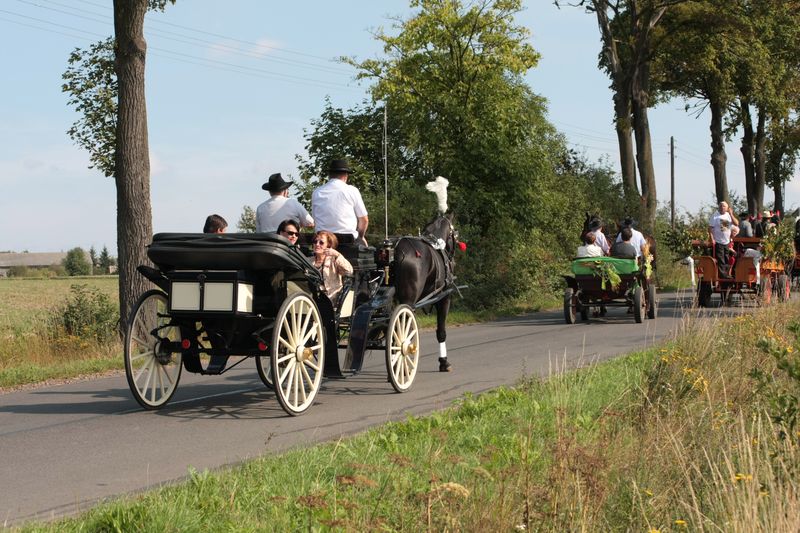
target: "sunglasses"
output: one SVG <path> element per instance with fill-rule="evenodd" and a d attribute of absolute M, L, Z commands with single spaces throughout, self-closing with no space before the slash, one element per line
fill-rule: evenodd
<path fill-rule="evenodd" d="M 326 241 L 324 240 L 318 240 L 320 239 L 313 241 L 313 244 L 318 245 L 316 244 L 322 245 L 326 245 Z"/>
<path fill-rule="evenodd" d="M 285 233 L 289 236 L 299 236 L 299 232 L 292 231 L 288 231 L 284 230 L 284 234 Z"/>

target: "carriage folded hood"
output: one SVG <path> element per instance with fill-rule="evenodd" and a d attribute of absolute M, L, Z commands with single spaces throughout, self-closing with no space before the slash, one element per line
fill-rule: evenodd
<path fill-rule="evenodd" d="M 153 236 L 153 242 L 148 247 L 147 254 L 150 260 L 163 271 L 179 269 L 208 270 L 245 270 L 266 271 L 291 270 L 300 272 L 313 278 L 319 278 L 319 272 L 303 254 L 283 237 L 273 233 L 236 233 L 216 234 L 194 233 L 159 233 Z"/>

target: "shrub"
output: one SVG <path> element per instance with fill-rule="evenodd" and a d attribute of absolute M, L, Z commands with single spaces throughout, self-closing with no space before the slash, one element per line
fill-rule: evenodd
<path fill-rule="evenodd" d="M 53 311 L 51 333 L 57 336 L 64 334 L 86 340 L 95 340 L 101 342 L 110 341 L 115 335 L 119 318 L 119 311 L 108 295 L 96 288 L 91 288 L 84 284 L 75 284 L 71 286 L 71 294 L 67 300 Z"/>
<path fill-rule="evenodd" d="M 66 257 L 63 261 L 63 265 L 66 271 L 69 276 L 90 275 L 92 272 L 92 265 L 87 256 L 86 252 L 79 246 L 68 251 Z"/>

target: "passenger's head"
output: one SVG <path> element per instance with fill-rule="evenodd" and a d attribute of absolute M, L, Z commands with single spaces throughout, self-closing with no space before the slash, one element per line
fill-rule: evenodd
<path fill-rule="evenodd" d="M 740 213 L 739 218 L 742 220 L 748 220 L 751 218 L 749 213 L 745 211 L 745 212 Z"/>
<path fill-rule="evenodd" d="M 346 182 L 350 174 L 354 173 L 350 167 L 348 161 L 344 159 L 336 159 L 331 161 L 329 168 L 329 178 L 335 178 L 342 179 Z"/>
<path fill-rule="evenodd" d="M 207 217 L 203 230 L 204 233 L 224 233 L 228 225 L 225 219 L 221 216 L 216 214 L 212 214 Z"/>
<path fill-rule="evenodd" d="M 585 235 L 584 240 L 585 244 L 590 245 L 595 243 L 596 241 L 596 237 L 595 233 L 591 232 L 590 232 Z"/>
<path fill-rule="evenodd" d="M 288 239 L 291 244 L 296 244 L 299 236 L 299 224 L 295 221 L 291 219 L 287 219 L 280 223 L 277 229 L 277 233 L 282 236 Z"/>
<path fill-rule="evenodd" d="M 321 253 L 328 248 L 336 248 L 338 245 L 338 241 L 335 235 L 328 231 L 319 231 L 315 234 L 313 242 L 313 249 L 315 254 Z"/>
<path fill-rule="evenodd" d="M 729 211 L 728 210 L 729 207 L 727 202 L 725 201 L 723 201 L 719 203 L 719 212 L 722 214 L 724 214 Z"/>
<path fill-rule="evenodd" d="M 630 241 L 633 235 L 632 229 L 629 227 L 625 227 L 620 231 L 621 237 L 623 242 L 627 242 Z"/>

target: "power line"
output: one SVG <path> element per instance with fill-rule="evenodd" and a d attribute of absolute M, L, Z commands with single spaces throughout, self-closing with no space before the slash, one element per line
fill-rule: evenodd
<path fill-rule="evenodd" d="M 194 65 L 205 66 L 231 72 L 236 72 L 253 76 L 271 79 L 277 79 L 291 83 L 297 83 L 301 82 L 305 85 L 313 85 L 320 88 L 356 91 L 353 87 L 339 83 L 284 74 L 257 68 L 230 63 L 191 55 L 157 47 L 150 47 L 150 50 L 158 51 L 164 54 L 171 54 L 181 58 L 167 57 L 172 60 Z M 108 36 L 18 13 L 0 9 L 0 13 L 4 13 L 51 26 L 85 34 L 102 40 Z M 91 40 L 87 37 L 83 37 L 34 25 L 0 17 L 0 20 L 47 32 L 84 40 Z M 153 54 L 159 57 L 166 57 L 160 54 Z"/>
<path fill-rule="evenodd" d="M 322 71 L 329 74 L 344 75 L 351 75 L 352 71 L 329 65 L 321 65 L 295 59 L 287 59 L 270 55 L 266 56 L 258 52 L 248 52 L 229 45 L 165 30 L 154 29 L 147 27 L 145 31 L 150 35 L 154 35 L 161 38 L 193 46 L 199 43 L 207 44 L 218 50 L 223 50 L 230 53 L 264 61 L 280 63 L 294 67 Z M 98 13 L 69 6 L 50 0 L 50 4 L 63 7 L 75 11 L 92 15 L 91 17 L 64 10 L 46 6 L 29 0 L 17 0 L 17 2 L 28 5 L 96 23 L 113 25 L 113 18 L 109 15 L 103 15 Z M 249 43 L 231 38 L 219 36 L 226 39 L 246 43 L 261 50 L 272 50 L 276 48 L 260 43 Z M 331 63 L 330 58 L 325 61 Z M 100 19 L 92 17 L 101 17 Z"/>

